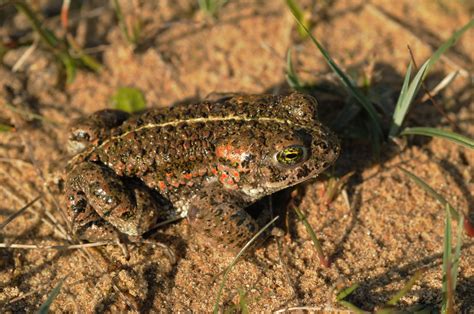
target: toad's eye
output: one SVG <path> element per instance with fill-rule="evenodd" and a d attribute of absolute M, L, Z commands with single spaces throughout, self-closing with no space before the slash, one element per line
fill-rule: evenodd
<path fill-rule="evenodd" d="M 83 130 L 76 130 L 72 135 L 72 140 L 79 141 L 88 141 L 90 140 L 90 136 L 88 132 Z"/>
<path fill-rule="evenodd" d="M 276 154 L 276 159 L 280 164 L 284 165 L 288 165 L 288 166 L 296 164 L 306 159 L 307 157 L 307 149 L 303 146 L 298 146 L 294 145 L 296 146 L 290 146 L 285 148 Z"/>

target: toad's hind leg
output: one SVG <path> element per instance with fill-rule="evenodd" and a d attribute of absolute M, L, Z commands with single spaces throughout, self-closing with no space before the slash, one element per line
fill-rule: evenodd
<path fill-rule="evenodd" d="M 97 224 L 97 214 L 106 223 L 113 225 L 119 231 L 130 236 L 139 236 L 155 225 L 158 218 L 165 211 L 166 203 L 153 191 L 140 182 L 129 180 L 124 180 L 118 176 L 110 169 L 102 165 L 90 162 L 84 162 L 76 166 L 68 175 L 65 186 L 67 207 L 74 229 L 85 229 L 84 224 Z"/>
<path fill-rule="evenodd" d="M 220 191 L 216 189 L 209 188 L 200 192 L 199 196 L 196 196 L 191 199 L 188 216 L 192 228 L 217 245 L 221 245 L 228 249 L 236 251 L 240 250 L 259 230 L 262 226 L 260 222 L 254 219 L 245 209 L 245 203 L 239 199 L 239 197 L 228 191 Z M 259 243 L 265 236 L 265 235 L 260 237 Z"/>

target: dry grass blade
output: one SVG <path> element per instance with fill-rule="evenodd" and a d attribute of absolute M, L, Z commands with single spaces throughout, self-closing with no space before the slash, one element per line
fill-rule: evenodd
<path fill-rule="evenodd" d="M 29 2 L 19 0 L 9 2 L 14 5 L 18 12 L 22 13 L 30 23 L 32 27 L 39 35 L 42 41 L 47 45 L 58 60 L 62 62 L 66 73 L 67 83 L 73 83 L 75 76 L 77 67 L 83 65 L 96 72 L 100 69 L 100 65 L 90 56 L 88 56 L 81 52 L 78 53 L 78 57 L 74 58 L 71 54 L 68 47 L 64 41 L 59 40 L 57 36 L 50 29 L 46 28 L 35 12 L 30 6 Z M 65 0 L 61 15 L 62 22 L 67 24 L 68 3 Z"/>
<path fill-rule="evenodd" d="M 18 210 L 18 211 L 11 215 L 4 221 L 0 224 L 0 231 L 7 225 L 12 221 L 22 214 L 25 211 L 37 201 L 41 198 L 41 196 L 37 196 L 37 197 Z"/>
<path fill-rule="evenodd" d="M 49 220 L 43 217 L 42 216 L 41 221 L 50 227 L 58 235 L 64 239 L 68 238 L 63 228 L 58 224 L 53 215 L 46 210 L 45 213 L 47 217 L 48 215 Z M 4 193 L 19 203 L 23 203 L 24 202 L 21 198 L 17 196 L 11 191 L 4 186 L 0 186 L 0 191 Z M 31 213 L 35 215 L 38 215 L 38 213 L 35 209 L 31 207 L 27 207 L 26 209 Z M 11 181 L 14 182 L 14 180 Z"/>
<path fill-rule="evenodd" d="M 402 28 L 413 36 L 419 39 L 419 42 L 423 43 L 431 48 L 431 49 L 435 49 L 438 44 L 432 41 L 427 38 L 421 38 L 409 27 L 401 23 L 393 16 L 387 12 L 383 8 L 371 3 L 367 3 L 366 7 L 369 8 L 372 13 L 376 13 L 379 17 L 383 19 L 384 22 L 390 22 L 397 26 Z M 445 62 L 459 71 L 462 76 L 466 77 L 470 77 L 469 71 L 465 70 L 465 69 L 450 58 L 445 55 L 438 56 Z M 467 24 L 471 24 L 474 20 L 472 20 Z"/>
<path fill-rule="evenodd" d="M 426 86 L 426 84 L 422 80 L 421 85 L 426 95 L 422 98 L 425 99 L 427 95 L 427 97 L 430 101 L 434 107 L 444 118 L 448 120 L 452 128 L 456 128 L 456 124 L 454 120 L 449 117 L 446 113 L 443 107 L 438 104 L 433 97 L 432 93 L 430 92 Z M 408 49 L 410 53 L 411 59 L 415 68 L 417 68 L 416 61 L 413 53 L 410 47 L 408 45 Z"/>
<path fill-rule="evenodd" d="M 336 178 L 332 177 L 329 180 L 329 182 L 327 190 L 324 196 L 324 203 L 325 205 L 329 205 L 331 203 L 335 200 L 337 195 L 341 192 L 343 188 L 351 177 L 354 175 L 355 171 L 352 171 L 340 178 Z"/>
<path fill-rule="evenodd" d="M 81 249 L 95 247 L 103 246 L 111 244 L 117 244 L 117 242 L 103 241 L 102 242 L 86 243 L 82 244 L 68 245 L 49 245 L 27 244 L 16 244 L 4 243 L 0 243 L 0 248 L 4 248 L 25 249 L 29 249 L 52 250 L 62 250 Z"/>
<path fill-rule="evenodd" d="M 430 91 L 425 95 L 422 97 L 421 102 L 424 102 L 430 98 L 435 96 L 441 91 L 451 84 L 459 74 L 459 71 L 455 71 L 450 73 L 442 80 Z"/>
<path fill-rule="evenodd" d="M 214 314 L 219 312 L 219 304 L 223 289 L 228 275 L 232 269 L 233 267 L 244 253 L 266 229 L 267 229 L 280 217 L 278 216 L 274 218 L 255 234 L 245 245 L 239 252 L 232 261 L 230 265 L 226 268 L 223 274 L 223 278 L 220 285 L 214 306 L 214 311 L 213 309 Z"/>
<path fill-rule="evenodd" d="M 67 29 L 68 27 L 68 22 L 69 20 L 68 15 L 69 17 L 70 0 L 63 0 L 60 15 L 61 24 L 64 29 Z"/>
<path fill-rule="evenodd" d="M 334 309 L 330 307 L 318 306 L 296 306 L 294 307 L 289 307 L 277 310 L 271 313 L 274 313 L 272 314 L 293 313 L 336 313 L 340 314 L 347 313 L 344 311 L 338 309 Z M 349 314 L 352 312 L 347 312 Z"/>
<path fill-rule="evenodd" d="M 38 45 L 38 41 L 36 37 L 33 42 L 26 50 L 18 59 L 15 63 L 12 68 L 12 72 L 16 72 L 20 70 L 25 63 L 31 56 L 36 49 Z"/>

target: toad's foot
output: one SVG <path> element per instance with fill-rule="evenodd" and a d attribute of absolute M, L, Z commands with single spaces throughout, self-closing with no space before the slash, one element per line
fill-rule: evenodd
<path fill-rule="evenodd" d="M 72 221 L 74 230 L 80 238 L 91 240 L 108 238 L 110 228 L 114 227 L 119 231 L 129 236 L 139 236 L 150 229 L 165 210 L 166 205 L 154 192 L 139 182 L 130 179 L 124 180 L 107 167 L 91 162 L 84 162 L 76 166 L 69 175 L 65 185 L 67 209 Z M 88 232 L 81 234 L 81 230 L 88 230 Z"/>

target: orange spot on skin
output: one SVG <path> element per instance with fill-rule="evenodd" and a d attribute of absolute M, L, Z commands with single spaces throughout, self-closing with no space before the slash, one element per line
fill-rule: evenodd
<path fill-rule="evenodd" d="M 225 158 L 226 154 L 227 155 L 225 146 L 222 146 L 220 145 L 216 147 L 216 156 L 219 158 Z"/>
<path fill-rule="evenodd" d="M 167 189 L 167 187 L 164 181 L 158 181 L 158 186 L 161 191 L 166 191 Z"/>
<path fill-rule="evenodd" d="M 171 180 L 173 181 L 169 183 L 174 187 L 177 188 L 180 186 L 180 182 L 177 180 Z"/>
<path fill-rule="evenodd" d="M 231 176 L 235 182 L 239 182 L 240 180 L 240 173 L 238 171 L 234 170 L 232 171 L 231 172 Z"/>
<path fill-rule="evenodd" d="M 218 167 L 220 175 L 219 176 L 219 181 L 223 184 L 225 188 L 233 190 L 238 189 L 238 185 L 235 183 L 238 182 L 240 178 L 240 174 L 236 171 L 231 168 L 232 167 L 228 167 L 221 165 L 218 166 Z"/>
<path fill-rule="evenodd" d="M 232 163 L 239 163 L 239 165 L 242 160 L 244 152 L 246 151 L 240 148 L 236 147 L 235 147 L 230 144 L 224 144 L 216 147 L 216 152 L 215 150 L 216 155 L 218 158 L 222 158 L 231 162 Z"/>
<path fill-rule="evenodd" d="M 183 174 L 183 178 L 187 180 L 188 180 L 192 179 L 193 175 L 192 173 L 186 173 L 188 174 Z"/>

